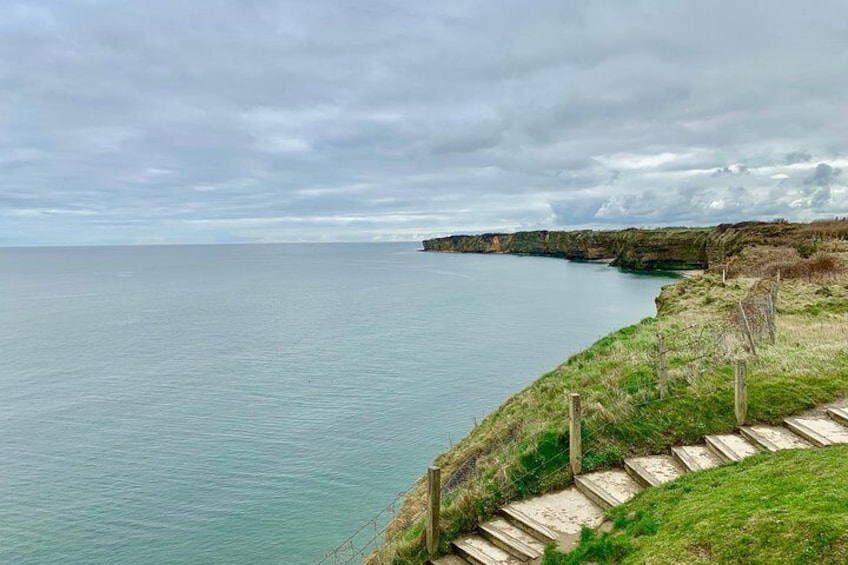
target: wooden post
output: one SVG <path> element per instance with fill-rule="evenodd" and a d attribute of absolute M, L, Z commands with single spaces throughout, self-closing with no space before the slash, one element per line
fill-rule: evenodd
<path fill-rule="evenodd" d="M 776 309 L 773 295 L 769 294 L 767 297 L 767 311 L 769 335 L 770 344 L 774 344 L 776 341 Z"/>
<path fill-rule="evenodd" d="M 744 333 L 746 334 L 751 351 L 756 356 L 756 348 L 754 340 L 748 320 L 746 315 L 741 300 L 738 303 L 738 309 L 740 316 Z"/>
<path fill-rule="evenodd" d="M 569 433 L 569 448 L 570 464 L 573 476 L 581 475 L 582 470 L 582 432 L 581 421 L 582 415 L 580 394 L 576 393 L 569 394 L 570 404 Z"/>
<path fill-rule="evenodd" d="M 745 424 L 747 415 L 747 368 L 745 360 L 737 360 L 735 370 L 735 413 L 738 426 L 742 426 Z"/>
<path fill-rule="evenodd" d="M 722 284 L 725 285 L 726 283 L 727 268 L 723 266 L 722 271 Z"/>
<path fill-rule="evenodd" d="M 437 465 L 428 467 L 428 510 L 425 536 L 426 540 L 426 547 L 428 554 L 432 557 L 436 556 L 439 549 L 440 521 L 440 494 L 441 490 L 440 469 Z"/>
<path fill-rule="evenodd" d="M 667 356 L 667 352 L 664 334 L 659 332 L 658 337 L 658 348 L 659 354 L 658 371 L 658 384 L 661 398 L 665 397 L 667 393 L 668 379 Z"/>

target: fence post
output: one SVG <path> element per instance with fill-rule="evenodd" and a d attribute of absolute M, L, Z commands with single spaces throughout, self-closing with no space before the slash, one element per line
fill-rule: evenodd
<path fill-rule="evenodd" d="M 767 297 L 767 304 L 768 310 L 767 314 L 769 335 L 769 340 L 772 345 L 776 342 L 776 309 L 773 294 L 769 294 Z"/>
<path fill-rule="evenodd" d="M 742 426 L 745 424 L 747 415 L 747 366 L 745 360 L 737 360 L 735 370 L 735 413 L 738 426 Z"/>
<path fill-rule="evenodd" d="M 726 283 L 727 270 L 726 266 L 722 268 L 722 285 L 725 285 Z"/>
<path fill-rule="evenodd" d="M 667 392 L 668 370 L 667 365 L 667 351 L 664 333 L 658 333 L 658 340 L 659 359 L 658 370 L 658 382 L 660 393 L 660 397 L 663 398 L 666 396 Z"/>
<path fill-rule="evenodd" d="M 569 435 L 569 452 L 570 464 L 573 476 L 581 475 L 582 469 L 582 429 L 581 424 L 582 414 L 580 394 L 576 393 L 569 394 L 570 404 Z"/>
<path fill-rule="evenodd" d="M 429 555 L 433 557 L 438 553 L 440 529 L 439 523 L 440 515 L 440 494 L 441 490 L 440 467 L 431 465 L 428 469 L 428 499 L 426 532 L 425 536 L 426 540 L 426 548 Z"/>
<path fill-rule="evenodd" d="M 778 269 L 776 274 L 774 278 L 774 282 L 771 286 L 771 308 L 772 318 L 774 319 L 775 327 L 775 336 L 777 333 L 777 295 L 780 290 L 780 269 Z"/>
<path fill-rule="evenodd" d="M 740 300 L 738 303 L 738 309 L 740 316 L 744 333 L 746 334 L 751 351 L 756 356 L 756 346 L 748 320 L 747 316 L 745 313 L 743 305 Z"/>

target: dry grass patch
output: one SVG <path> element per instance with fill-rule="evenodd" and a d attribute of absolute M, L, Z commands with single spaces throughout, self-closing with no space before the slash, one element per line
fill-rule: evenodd
<path fill-rule="evenodd" d="M 845 273 L 845 262 L 842 255 L 848 248 L 848 242 L 841 240 L 834 240 L 821 246 L 835 251 L 818 253 L 805 259 L 794 247 L 777 247 L 755 246 L 744 249 L 740 254 L 729 261 L 727 268 L 729 277 L 762 277 L 775 278 L 779 272 L 781 279 L 799 279 L 813 281 L 821 281 L 836 278 Z"/>

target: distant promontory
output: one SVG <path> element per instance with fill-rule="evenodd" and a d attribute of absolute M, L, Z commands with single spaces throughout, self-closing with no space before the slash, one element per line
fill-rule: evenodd
<path fill-rule="evenodd" d="M 674 227 L 652 229 L 634 228 L 620 230 L 528 231 L 512 233 L 490 233 L 478 235 L 456 235 L 423 241 L 424 251 L 471 253 L 494 253 L 547 256 L 583 261 L 609 261 L 614 266 L 635 270 L 677 270 L 719 268 L 746 247 L 762 245 L 794 248 L 804 258 L 817 252 L 822 243 L 834 239 L 848 239 L 848 221 L 842 220 L 819 221 L 811 223 L 791 223 L 781 220 L 770 222 L 748 222 L 696 228 Z"/>

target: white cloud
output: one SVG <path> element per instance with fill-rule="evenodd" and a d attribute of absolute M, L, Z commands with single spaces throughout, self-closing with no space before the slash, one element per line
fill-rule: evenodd
<path fill-rule="evenodd" d="M 275 154 L 292 154 L 308 152 L 311 148 L 310 144 L 307 140 L 277 135 L 271 135 L 257 140 L 257 146 L 264 152 Z"/>
<path fill-rule="evenodd" d="M 607 167 L 622 170 L 650 170 L 686 157 L 686 155 L 680 155 L 670 152 L 663 152 L 658 154 L 647 154 L 643 155 L 631 154 L 621 154 L 606 156 L 597 156 L 596 159 Z"/>

